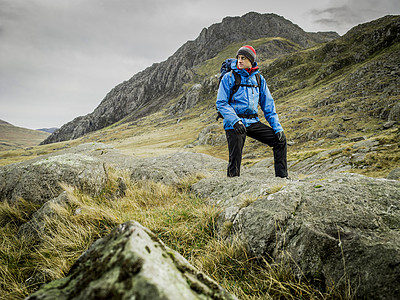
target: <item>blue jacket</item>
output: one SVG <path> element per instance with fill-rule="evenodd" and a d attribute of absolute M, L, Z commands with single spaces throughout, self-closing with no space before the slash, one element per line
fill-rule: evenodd
<path fill-rule="evenodd" d="M 231 67 L 233 71 L 225 74 L 221 80 L 219 87 L 216 103 L 217 108 L 224 118 L 223 124 L 225 130 L 232 129 L 234 124 L 240 120 L 242 120 L 243 124 L 247 127 L 253 123 L 260 122 L 259 118 L 239 118 L 236 114 L 254 114 L 258 113 L 258 105 L 259 105 L 264 114 L 265 118 L 272 128 L 275 133 L 283 131 L 282 127 L 275 109 L 274 101 L 267 86 L 266 81 L 262 75 L 260 75 L 261 81 L 261 88 L 240 86 L 238 90 L 233 96 L 230 104 L 228 103 L 232 89 L 235 83 L 235 79 L 232 73 L 234 71 L 238 73 L 241 77 L 241 84 L 257 85 L 257 81 L 255 74 L 259 72 L 258 68 L 250 74 L 244 69 L 237 69 L 237 60 L 232 62 Z M 253 63 L 253 67 L 257 67 L 257 63 Z"/>

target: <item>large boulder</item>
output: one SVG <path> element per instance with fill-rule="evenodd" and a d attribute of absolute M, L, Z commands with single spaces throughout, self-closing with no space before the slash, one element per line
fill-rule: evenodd
<path fill-rule="evenodd" d="M 179 182 L 182 178 L 199 174 L 206 176 L 210 176 L 220 174 L 225 171 L 226 165 L 226 161 L 207 155 L 199 153 L 185 152 L 176 152 L 178 153 L 151 158 L 144 158 L 136 161 L 129 165 L 124 165 L 131 173 L 131 177 L 137 179 L 150 179 L 168 184 Z"/>
<path fill-rule="evenodd" d="M 101 143 L 87 143 L 67 150 L 68 153 L 72 153 L 78 155 L 87 155 L 102 162 L 107 166 L 111 166 L 115 168 L 128 171 L 133 179 L 138 180 L 143 180 L 148 179 L 167 184 L 177 183 L 186 176 L 190 176 L 198 174 L 202 174 L 206 176 L 211 176 L 225 172 L 226 166 L 226 161 L 205 154 L 183 151 L 156 157 L 142 158 L 123 154 L 118 150 L 108 145 Z"/>
<path fill-rule="evenodd" d="M 249 250 L 253 255 L 287 263 L 299 277 L 306 277 L 324 287 L 335 285 L 343 290 L 351 286 L 355 291 L 357 298 L 394 299 L 400 292 L 398 281 L 400 277 L 400 218 L 400 182 L 394 180 L 376 179 L 354 174 L 331 174 L 321 177 L 311 176 L 301 181 L 285 182 L 265 177 L 256 179 L 252 173 L 244 173 L 242 177 L 231 180 L 224 178 L 204 179 L 193 185 L 193 190 L 200 195 L 209 195 L 210 201 L 217 203 L 223 207 L 219 222 L 221 231 L 226 235 L 229 228 L 228 236 L 238 236 L 247 243 Z"/>
<path fill-rule="evenodd" d="M 98 194 L 103 187 L 107 179 L 106 169 L 101 161 L 86 154 L 74 153 L 62 153 L 57 155 L 40 157 L 36 159 L 6 166 L 0 168 L 0 201 L 6 201 L 15 202 L 20 198 L 39 204 L 43 204 L 49 200 L 59 195 L 62 191 L 61 183 L 78 187 L 82 190 L 91 194 Z"/>
<path fill-rule="evenodd" d="M 21 237 L 23 236 L 33 244 L 36 244 L 42 241 L 43 237 L 47 234 L 46 231 L 46 224 L 48 219 L 56 218 L 58 215 L 57 211 L 54 208 L 58 206 L 67 207 L 70 203 L 67 192 L 63 192 L 57 197 L 48 201 L 43 205 L 35 212 L 33 214 L 30 219 L 19 227 L 18 232 L 18 236 Z"/>
<path fill-rule="evenodd" d="M 128 171 L 133 179 L 137 180 L 150 179 L 168 184 L 177 183 L 184 177 L 198 174 L 209 175 L 221 173 L 226 167 L 226 161 L 198 153 L 182 152 L 151 158 L 142 158 L 126 155 L 108 145 L 101 143 L 88 143 L 20 163 L 0 167 L 0 201 L 6 201 L 14 202 L 21 198 L 35 203 L 42 204 L 58 196 L 62 191 L 60 183 L 64 183 L 78 188 L 93 195 L 100 193 L 107 180 L 108 166 Z"/>
<path fill-rule="evenodd" d="M 169 248 L 159 240 L 157 236 L 136 222 L 130 221 L 118 226 L 107 236 L 96 241 L 78 260 L 73 266 L 66 277 L 49 283 L 30 296 L 26 300 L 51 299 L 130 299 L 169 300 L 183 299 L 188 300 L 193 299 L 210 299 L 233 300 L 237 298 L 229 293 L 206 275 L 198 271 L 191 265 L 178 253 Z"/>

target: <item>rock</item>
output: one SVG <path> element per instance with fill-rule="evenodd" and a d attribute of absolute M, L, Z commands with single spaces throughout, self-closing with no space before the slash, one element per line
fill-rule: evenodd
<path fill-rule="evenodd" d="M 365 140 L 366 138 L 362 136 L 358 137 L 355 137 L 350 139 L 350 142 L 357 142 Z"/>
<path fill-rule="evenodd" d="M 303 119 L 302 117 L 299 121 L 298 119 L 298 124 L 305 123 L 310 123 L 310 121 L 314 121 L 314 120 L 313 118 L 305 117 Z"/>
<path fill-rule="evenodd" d="M 353 119 L 352 117 L 346 116 L 342 116 L 343 121 L 349 121 Z"/>
<path fill-rule="evenodd" d="M 99 193 L 105 183 L 107 178 L 105 168 L 102 162 L 95 158 L 85 154 L 71 153 L 65 152 L 51 156 L 44 156 L 31 160 L 20 163 L 5 166 L 0 168 L 0 177 L 1 181 L 0 190 L 0 201 L 8 200 L 14 202 L 21 198 L 35 203 L 42 204 L 53 198 L 58 196 L 62 191 L 60 183 L 65 183 L 79 188 L 91 194 L 95 194 Z"/>
<path fill-rule="evenodd" d="M 45 229 L 46 219 L 56 217 L 58 213 L 54 211 L 54 205 L 59 205 L 63 207 L 70 203 L 66 192 L 63 192 L 56 198 L 48 201 L 39 209 L 34 213 L 29 221 L 25 223 L 20 226 L 18 232 L 18 236 L 24 236 L 34 244 L 40 242 L 42 238 L 46 234 Z"/>
<path fill-rule="evenodd" d="M 352 167 L 350 158 L 343 155 L 344 148 L 337 148 L 339 149 L 326 150 L 315 154 L 305 159 L 298 161 L 288 162 L 288 166 L 290 164 L 289 170 L 294 172 L 308 175 L 313 174 L 321 174 L 348 170 Z"/>
<path fill-rule="evenodd" d="M 388 129 L 394 126 L 397 122 L 395 121 L 390 121 L 386 122 L 383 126 L 384 129 Z"/>
<path fill-rule="evenodd" d="M 226 171 L 226 161 L 205 154 L 189 152 L 178 152 L 171 154 L 148 158 L 137 158 L 123 154 L 116 149 L 101 143 L 92 144 L 88 143 L 68 150 L 80 153 L 88 153 L 88 155 L 101 161 L 106 165 L 111 165 L 116 168 L 126 170 L 130 173 L 132 178 L 138 180 L 149 179 L 168 184 L 179 182 L 183 177 L 188 176 L 195 175 L 200 173 L 205 175 L 218 174 L 222 171 Z"/>
<path fill-rule="evenodd" d="M 396 103 L 392 108 L 390 111 L 388 118 L 389 123 L 391 121 L 393 121 L 400 122 L 400 103 Z"/>
<path fill-rule="evenodd" d="M 341 137 L 343 137 L 343 135 L 342 135 L 338 132 L 335 130 L 326 134 L 326 137 L 330 139 L 335 139 Z"/>
<path fill-rule="evenodd" d="M 392 170 L 387 177 L 387 179 L 398 180 L 400 179 L 400 168 L 395 168 L 397 169 Z"/>
<path fill-rule="evenodd" d="M 222 126 L 216 124 L 212 124 L 204 128 L 199 134 L 197 144 L 200 145 L 223 145 L 227 144 L 225 133 L 223 131 Z"/>
<path fill-rule="evenodd" d="M 215 158 L 201 153 L 183 152 L 179 152 L 171 155 L 165 155 L 157 157 L 140 159 L 129 164 L 120 165 L 131 172 L 131 177 L 137 179 L 149 179 L 162 182 L 168 184 L 177 183 L 184 177 L 198 174 L 209 175 L 214 174 L 219 174 L 226 169 L 226 163 L 224 160 Z"/>
<path fill-rule="evenodd" d="M 398 230 L 400 226 L 400 182 L 382 179 L 376 179 L 354 174 L 331 174 L 322 180 L 315 176 L 302 181 L 285 183 L 279 191 L 269 194 L 267 186 L 263 188 L 256 181 L 252 186 L 246 178 L 228 182 L 221 179 L 220 187 L 215 181 L 209 192 L 215 202 L 222 201 L 226 205 L 218 224 L 232 223 L 230 235 L 238 235 L 242 240 L 247 241 L 249 251 L 254 255 L 271 259 L 277 262 L 282 261 L 292 266 L 292 270 L 300 277 L 305 276 L 315 282 L 320 282 L 326 287 L 334 284 L 343 290 L 348 279 L 358 298 L 395 299 L 400 292 L 398 281 L 400 274 L 400 236 Z M 231 200 L 225 200 L 230 196 L 221 191 L 233 191 L 239 189 L 247 195 L 256 194 L 254 201 L 243 207 L 242 201 L 231 192 Z M 201 186 L 201 181 L 196 184 Z"/>
<path fill-rule="evenodd" d="M 200 93 L 202 86 L 201 84 L 194 84 L 189 90 L 189 91 L 184 94 L 178 101 L 178 102 L 169 109 L 170 114 L 174 115 L 179 114 L 181 114 L 187 110 L 194 107 L 199 101 Z"/>
<path fill-rule="evenodd" d="M 198 271 L 191 265 L 178 253 L 168 248 L 150 231 L 136 222 L 131 221 L 118 226 L 106 237 L 96 241 L 77 261 L 70 270 L 66 277 L 49 283 L 27 298 L 27 300 L 50 299 L 148 299 L 154 300 L 199 299 L 238 299 L 230 294 L 205 274 Z"/>
<path fill-rule="evenodd" d="M 369 140 L 362 140 L 358 142 L 357 142 L 351 147 L 354 149 L 358 149 L 358 150 L 362 149 L 366 149 L 367 152 L 375 150 L 377 145 L 379 145 L 379 141 L 377 140 L 371 139 L 367 139 Z"/>
<path fill-rule="evenodd" d="M 21 163 L 0 167 L 0 201 L 7 200 L 13 202 L 20 198 L 39 204 L 44 204 L 49 200 L 57 197 L 62 191 L 60 183 L 65 183 L 78 188 L 92 195 L 98 194 L 104 186 L 107 180 L 107 166 L 129 171 L 132 178 L 138 180 L 149 179 L 168 184 L 177 183 L 184 177 L 199 174 L 215 174 L 225 172 L 227 162 L 204 154 L 188 152 L 180 152 L 159 157 L 138 159 L 134 157 L 126 155 L 111 147 L 101 143 L 88 143 Z M 119 187 L 116 196 L 122 196 L 125 191 L 124 182 L 119 182 Z"/>

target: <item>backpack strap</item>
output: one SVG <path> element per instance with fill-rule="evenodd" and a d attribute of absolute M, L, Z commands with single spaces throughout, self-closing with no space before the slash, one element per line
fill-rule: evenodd
<path fill-rule="evenodd" d="M 238 91 L 239 87 L 242 86 L 241 83 L 241 76 L 239 74 L 232 70 L 231 72 L 234 76 L 235 82 L 234 86 L 232 88 L 230 96 L 228 100 L 229 105 L 232 101 L 232 98 L 234 94 Z"/>
<path fill-rule="evenodd" d="M 261 86 L 261 80 L 260 73 L 256 73 L 255 75 L 259 89 Z"/>
<path fill-rule="evenodd" d="M 259 88 L 261 85 L 261 80 L 260 75 L 261 74 L 257 73 L 255 75 L 257 83 L 257 85 L 241 84 L 240 85 L 240 86 L 251 87 Z"/>
<path fill-rule="evenodd" d="M 261 78 L 259 73 L 256 73 L 255 75 L 257 83 L 257 85 L 255 85 L 241 84 L 241 77 L 239 74 L 232 70 L 231 73 L 233 73 L 233 74 L 235 78 L 235 83 L 233 87 L 229 98 L 228 101 L 229 105 L 232 101 L 232 98 L 233 96 L 238 90 L 240 86 L 251 87 L 260 88 L 261 86 Z"/>
<path fill-rule="evenodd" d="M 236 93 L 240 86 L 255 87 L 260 88 L 261 86 L 261 78 L 259 73 L 256 73 L 255 76 L 257 81 L 257 85 L 251 85 L 241 84 L 241 76 L 234 71 L 232 70 L 229 72 L 233 73 L 235 79 L 235 83 L 233 87 L 232 88 L 230 96 L 228 100 L 228 104 L 232 103 L 232 98 L 235 93 Z M 251 115 L 238 115 L 239 117 L 248 118 L 255 118 L 259 116 L 257 114 L 253 114 Z M 219 118 L 223 118 L 222 114 L 219 112 L 217 108 L 216 107 L 217 113 L 216 121 L 217 119 L 217 122 Z M 220 83 L 222 77 L 220 77 L 219 82 Z"/>

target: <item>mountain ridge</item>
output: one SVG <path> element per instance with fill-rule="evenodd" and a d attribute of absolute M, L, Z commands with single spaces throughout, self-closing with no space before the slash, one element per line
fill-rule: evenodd
<path fill-rule="evenodd" d="M 262 14 L 251 12 L 239 17 L 225 17 L 222 22 L 203 29 L 198 37 L 193 41 L 189 41 L 184 44 L 171 56 L 165 61 L 153 65 L 134 75 L 128 80 L 118 85 L 111 90 L 92 113 L 78 117 L 63 126 L 49 137 L 42 144 L 52 143 L 77 138 L 89 132 L 103 128 L 119 121 L 130 114 L 150 106 L 147 113 L 152 112 L 151 106 L 158 105 L 160 108 L 182 92 L 182 86 L 190 81 L 194 76 L 192 68 L 200 63 L 217 55 L 220 50 L 234 42 L 243 42 L 264 37 L 280 36 L 288 38 L 302 47 L 307 47 L 314 44 L 329 40 L 339 35 L 332 33 L 307 33 L 298 26 L 280 16 L 273 14 Z"/>

